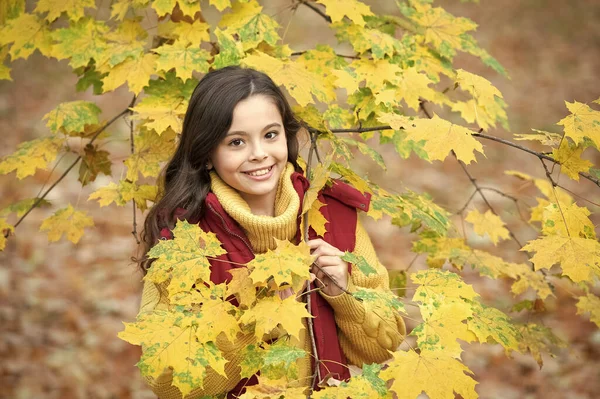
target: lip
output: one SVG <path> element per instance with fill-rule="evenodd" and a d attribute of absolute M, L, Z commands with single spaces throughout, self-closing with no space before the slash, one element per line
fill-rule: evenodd
<path fill-rule="evenodd" d="M 271 166 L 266 168 L 271 168 L 269 172 L 263 175 L 258 176 L 254 176 L 247 174 L 260 170 L 262 170 L 267 169 L 264 167 L 258 168 L 253 170 L 247 171 L 242 172 L 245 176 L 253 180 L 258 181 L 268 180 L 273 174 L 274 172 L 274 166 L 276 165 L 271 165 Z"/>

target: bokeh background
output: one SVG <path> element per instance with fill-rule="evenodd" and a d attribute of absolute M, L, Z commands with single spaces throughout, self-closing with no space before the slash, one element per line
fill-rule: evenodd
<path fill-rule="evenodd" d="M 118 339 L 116 335 L 123 328 L 122 321 L 132 321 L 137 313 L 141 289 L 141 274 L 130 259 L 135 253 L 131 208 L 99 208 L 96 202 L 86 202 L 90 192 L 112 180 L 102 176 L 82 190 L 74 170 L 47 198 L 58 208 L 71 203 L 93 215 L 96 226 L 88 230 L 77 246 L 67 242 L 49 244 L 45 234 L 38 231 L 41 221 L 56 208 L 34 210 L 18 228 L 0 258 L 0 397 L 20 399 L 39 398 L 154 398 L 144 385 L 135 366 L 140 350 Z M 474 36 L 509 72 L 510 80 L 498 75 L 471 56 L 459 55 L 457 66 L 484 76 L 500 89 L 509 107 L 510 132 L 492 128 L 488 133 L 509 139 L 512 133 L 527 133 L 532 128 L 560 132 L 556 122 L 568 114 L 563 100 L 589 102 L 600 97 L 600 2 L 593 0 L 527 0 L 481 0 L 480 4 L 463 3 L 458 0 L 446 0 L 435 2 L 455 15 L 469 17 L 480 25 Z M 587 316 L 578 316 L 567 285 L 556 281 L 555 297 L 545 302 L 546 309 L 532 314 L 512 313 L 519 320 L 540 323 L 552 328 L 556 335 L 571 344 L 555 351 L 555 357 L 544 355 L 544 366 L 541 370 L 529 354 L 514 354 L 510 360 L 497 345 L 464 344 L 464 361 L 475 372 L 480 398 L 600 398 L 600 332 Z M 13 152 L 18 143 L 48 134 L 41 117 L 61 102 L 82 99 L 97 101 L 106 120 L 126 108 L 132 95 L 124 88 L 100 97 L 74 91 L 76 79 L 65 61 L 43 58 L 37 53 L 27 60 L 13 63 L 12 82 L 0 81 L 0 157 Z M 358 157 L 355 168 L 391 191 L 411 190 L 430 193 L 438 203 L 453 212 L 461 208 L 474 189 L 455 159 L 430 164 L 415 157 L 403 161 L 388 148 L 380 148 L 388 165 L 387 174 L 364 158 Z M 530 185 L 502 173 L 513 168 L 541 178 L 545 175 L 537 158 L 493 142 L 483 142 L 487 157 L 480 156 L 468 170 L 483 186 L 496 188 L 518 198 L 523 213 L 536 204 L 537 191 Z M 309 48 L 320 42 L 330 44 L 341 53 L 350 53 L 349 47 L 339 46 L 323 20 L 303 5 L 292 15 L 288 0 L 260 1 L 287 31 L 285 39 L 295 51 Z M 424 260 L 410 252 L 412 235 L 405 229 L 399 229 L 387 221 L 364 220 L 383 263 L 390 269 L 424 269 Z M 32 197 L 58 177 L 72 159 L 64 157 L 52 173 L 40 171 L 34 176 L 18 182 L 14 175 L 0 176 L 0 208 L 18 200 Z M 509 282 L 480 278 L 466 271 L 466 278 L 488 303 L 507 311 L 517 301 L 508 292 Z M 488 198 L 522 243 L 535 237 L 536 231 L 520 221 L 514 202 L 491 193 Z M 104 145 L 115 162 L 112 175 L 117 179 L 125 172 L 119 161 L 127 156 L 127 125 L 125 119 L 112 127 L 113 138 Z M 464 226 L 468 241 L 512 261 L 525 261 L 514 241 L 504 241 L 496 248 Z M 562 175 L 559 181 L 581 196 L 577 201 L 595 213 L 593 221 L 598 226 L 598 207 L 584 200 L 600 199 L 598 187 L 585 180 L 575 184 Z M 396 6 L 392 0 L 366 1 L 375 13 L 395 13 Z M 111 0 L 96 0 L 100 13 L 107 13 Z M 590 150 L 587 156 L 598 169 L 599 155 Z M 470 206 L 486 211 L 480 197 Z M 453 219 L 462 230 L 460 216 Z M 531 149 L 542 150 L 529 142 Z"/>

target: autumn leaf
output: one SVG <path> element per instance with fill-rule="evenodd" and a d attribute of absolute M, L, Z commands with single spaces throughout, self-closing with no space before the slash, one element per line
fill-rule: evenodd
<path fill-rule="evenodd" d="M 520 251 L 536 252 L 530 260 L 534 265 L 536 270 L 544 268 L 549 269 L 555 264 L 560 264 L 564 275 L 568 277 L 576 283 L 581 282 L 590 281 L 595 277 L 600 277 L 600 244 L 597 240 L 575 237 L 564 237 L 556 235 L 546 236 L 528 242 Z"/>
<path fill-rule="evenodd" d="M 586 104 L 575 101 L 573 103 L 565 102 L 566 106 L 571 114 L 559 121 L 557 124 L 563 126 L 564 128 L 565 137 L 571 138 L 576 145 L 581 144 L 586 145 L 585 137 L 589 138 L 595 144 L 597 148 L 600 148 L 600 111 L 594 110 Z"/>
<path fill-rule="evenodd" d="M 255 284 L 259 283 L 264 285 L 271 276 L 278 287 L 285 283 L 291 284 L 294 275 L 305 280 L 310 279 L 309 270 L 313 260 L 310 254 L 310 249 L 306 243 L 302 242 L 297 246 L 288 241 L 282 241 L 275 239 L 276 245 L 275 250 L 269 250 L 263 254 L 257 254 L 254 259 L 246 265 L 251 271 L 249 276 Z"/>
<path fill-rule="evenodd" d="M 197 387 L 202 387 L 207 367 L 211 367 L 214 371 L 226 377 L 224 366 L 227 361 L 213 342 L 202 343 L 197 339 L 202 333 L 202 315 L 194 312 L 165 311 L 155 310 L 152 312 L 140 313 L 135 323 L 124 323 L 125 329 L 118 334 L 119 338 L 136 345 L 141 345 L 143 353 L 137 365 L 143 374 L 155 378 L 159 377 L 167 367 L 171 367 L 173 371 L 173 385 L 177 387 L 184 396 Z"/>
<path fill-rule="evenodd" d="M 253 304 L 256 299 L 256 290 L 253 284 L 252 280 L 249 276 L 249 271 L 247 267 L 241 267 L 228 270 L 232 277 L 231 281 L 227 285 L 227 295 L 236 295 L 238 302 L 241 307 L 249 308 Z"/>
<path fill-rule="evenodd" d="M 47 21 L 51 22 L 57 19 L 64 12 L 68 15 L 70 20 L 75 22 L 84 17 L 84 8 L 95 8 L 95 0 L 39 0 L 34 11 L 39 14 L 49 12 L 45 18 Z"/>
<path fill-rule="evenodd" d="M 505 224 L 498 215 L 492 213 L 489 209 L 483 214 L 475 209 L 469 212 L 465 220 L 473 224 L 473 228 L 478 235 L 483 236 L 487 234 L 495 245 L 497 244 L 500 239 L 504 240 L 510 237 L 508 229 L 506 229 Z"/>
<path fill-rule="evenodd" d="M 336 36 L 339 41 L 348 41 L 359 55 L 370 51 L 374 59 L 382 59 L 386 56 L 392 57 L 396 50 L 402 46 L 398 40 L 391 35 L 376 29 L 372 29 L 353 23 L 344 21 L 332 24 L 332 28 L 336 30 Z M 340 69 L 345 65 L 340 65 L 336 69 Z"/>
<path fill-rule="evenodd" d="M 98 117 L 102 110 L 94 103 L 86 101 L 74 101 L 59 104 L 56 108 L 44 115 L 43 119 L 46 119 L 46 126 L 55 133 L 60 131 L 65 132 L 80 132 L 84 131 L 87 125 L 97 125 L 99 122 Z"/>
<path fill-rule="evenodd" d="M 99 21 L 92 18 L 87 17 L 79 20 L 78 22 L 70 24 L 68 28 L 59 29 L 52 32 L 52 37 L 56 42 L 53 47 L 52 51 L 52 55 L 59 59 L 69 59 L 69 64 L 72 68 L 85 67 L 91 59 L 99 60 L 103 57 L 108 45 L 105 37 L 109 30 L 108 26 L 103 21 Z"/>
<path fill-rule="evenodd" d="M 14 226 L 8 223 L 5 218 L 0 218 L 0 251 L 3 251 L 5 248 L 7 239 L 5 236 L 6 233 L 14 232 Z"/>
<path fill-rule="evenodd" d="M 424 150 L 428 155 L 428 159 L 430 162 L 434 160 L 443 160 L 447 157 L 450 150 L 454 150 L 458 159 L 468 164 L 475 159 L 474 150 L 483 154 L 483 148 L 480 142 L 473 137 L 471 130 L 461 126 L 453 124 L 434 115 L 432 119 L 424 119 L 420 118 L 410 119 L 404 116 L 388 113 L 380 116 L 379 121 L 390 124 L 393 129 L 398 130 L 402 127 L 407 133 L 407 138 L 416 142 L 421 140 L 425 140 Z"/>
<path fill-rule="evenodd" d="M 580 158 L 585 147 L 581 146 L 573 146 L 566 140 L 564 140 L 558 149 L 552 149 L 552 157 L 561 164 L 561 172 L 565 174 L 575 181 L 579 181 L 579 172 L 588 172 L 593 163 L 588 160 Z"/>
<path fill-rule="evenodd" d="M 175 239 L 169 240 L 160 240 L 148 253 L 149 257 L 156 258 L 144 279 L 158 283 L 169 280 L 168 291 L 170 296 L 182 291 L 188 291 L 199 280 L 210 281 L 210 264 L 207 257 L 216 257 L 225 253 L 214 233 L 206 233 L 197 225 L 190 224 L 186 221 L 178 221 L 172 232 Z"/>
<path fill-rule="evenodd" d="M 133 200 L 142 212 L 148 208 L 147 201 L 155 201 L 157 194 L 157 186 L 153 185 L 140 185 L 123 180 L 119 181 L 119 193 L 123 201 L 126 202 Z"/>
<path fill-rule="evenodd" d="M 306 399 L 307 395 L 306 392 L 308 387 L 291 387 L 287 378 L 283 377 L 279 379 L 273 380 L 261 375 L 258 378 L 258 384 L 246 387 L 246 392 L 238 397 L 241 399 L 272 399 L 284 397 L 286 399 Z"/>
<path fill-rule="evenodd" d="M 85 227 L 89 227 L 94 225 L 93 219 L 87 215 L 87 213 L 83 211 L 77 211 L 70 204 L 65 208 L 56 211 L 51 217 L 45 218 L 40 227 L 40 231 L 48 231 L 48 238 L 50 242 L 58 241 L 64 233 L 66 238 L 73 243 L 77 244 L 83 235 Z"/>
<path fill-rule="evenodd" d="M 98 200 L 100 207 L 103 207 L 109 205 L 114 202 L 119 206 L 122 206 L 126 204 L 126 201 L 124 201 L 120 191 L 120 186 L 113 182 L 110 182 L 109 184 L 94 191 L 88 198 L 89 201 L 94 199 Z"/>
<path fill-rule="evenodd" d="M 0 45 L 4 46 L 12 43 L 9 53 L 12 61 L 21 58 L 26 59 L 37 49 L 45 56 L 51 56 L 53 52 L 53 43 L 49 27 L 45 22 L 41 20 L 34 14 L 23 13 L 17 17 L 6 22 L 6 24 L 0 27 Z"/>
<path fill-rule="evenodd" d="M 471 302 L 472 308 L 472 315 L 467 318 L 467 326 L 470 331 L 475 334 L 479 342 L 486 343 L 490 339 L 498 343 L 503 346 L 507 355 L 512 351 L 520 352 L 520 342 L 522 337 L 518 329 L 506 314 L 495 308 L 484 305 L 476 301 Z"/>
<path fill-rule="evenodd" d="M 209 29 L 209 25 L 206 23 L 199 20 L 195 20 L 191 23 L 184 20 L 179 22 L 168 21 L 163 23 L 158 26 L 158 35 L 164 37 L 171 39 L 177 39 L 184 44 L 195 44 L 197 45 L 202 42 L 206 42 L 210 40 Z"/>
<path fill-rule="evenodd" d="M 578 314 L 582 314 L 588 312 L 590 313 L 590 320 L 600 327 L 600 298 L 590 293 L 586 294 L 588 295 L 578 297 L 580 298 L 576 305 L 578 310 L 577 311 Z"/>
<path fill-rule="evenodd" d="M 197 44 L 189 44 L 189 42 L 184 40 L 177 40 L 172 44 L 164 44 L 153 51 L 161 56 L 156 61 L 156 66 L 158 70 L 168 71 L 172 68 L 176 70 L 176 75 L 184 81 L 192 77 L 192 72 L 196 71 L 206 73 L 209 67 L 208 61 L 212 58 L 209 52 L 198 47 Z"/>
<path fill-rule="evenodd" d="M 558 134 L 535 129 L 531 130 L 537 133 L 519 134 L 513 134 L 513 138 L 516 140 L 528 140 L 537 141 L 544 145 L 553 147 L 557 147 L 561 141 L 562 135 Z"/>
<path fill-rule="evenodd" d="M 462 104 L 469 104 L 464 108 L 459 105 L 453 106 L 453 110 L 458 110 L 462 112 L 464 118 L 469 122 L 475 122 L 481 127 L 485 129 L 495 125 L 497 120 L 507 124 L 507 117 L 505 109 L 506 105 L 503 100 L 502 93 L 486 79 L 478 75 L 476 75 L 462 69 L 458 69 L 456 77 L 456 82 L 461 89 L 471 94 L 474 100 Z"/>
<path fill-rule="evenodd" d="M 162 135 L 158 135 L 155 131 L 141 128 L 138 134 L 134 136 L 134 145 L 135 151 L 123 163 L 128 167 L 127 172 L 126 179 L 132 182 L 137 182 L 140 173 L 145 177 L 155 177 L 159 175 L 161 163 L 167 161 L 171 157 L 175 150 L 176 140 L 176 133 L 171 129 L 167 129 Z"/>
<path fill-rule="evenodd" d="M 459 301 L 462 298 L 469 300 L 475 299 L 478 295 L 473 289 L 471 285 L 467 284 L 455 273 L 434 269 L 427 270 L 418 272 L 410 276 L 413 283 L 421 285 L 416 290 L 412 300 L 424 302 L 429 298 L 439 298 L 444 301 L 453 302 Z"/>
<path fill-rule="evenodd" d="M 296 362 L 299 359 L 305 358 L 307 354 L 304 349 L 298 347 L 291 341 L 284 339 L 280 339 L 273 344 L 265 344 L 262 361 L 261 374 L 269 378 L 278 378 L 286 376 L 290 379 L 298 378 L 298 372 Z"/>
<path fill-rule="evenodd" d="M 546 235 L 559 235 L 565 237 L 569 236 L 594 239 L 596 238 L 595 227 L 589 217 L 591 212 L 586 208 L 578 206 L 576 203 L 558 205 L 558 204 L 551 202 L 544 209 L 542 217 L 542 232 Z"/>
<path fill-rule="evenodd" d="M 461 395 L 465 399 L 476 399 L 478 396 L 475 390 L 476 381 L 471 376 L 472 372 L 457 359 L 440 352 L 423 351 L 419 354 L 412 350 L 407 352 L 399 351 L 393 353 L 393 358 L 388 364 L 388 368 L 380 373 L 381 378 L 387 380 L 394 379 L 390 389 L 396 394 L 398 399 L 413 399 L 417 397 L 424 391 L 430 399 L 445 399 L 454 397 L 454 393 Z M 410 379 L 402 378 L 410 375 Z M 435 378 L 435 383 L 432 383 L 432 378 Z"/>
<path fill-rule="evenodd" d="M 364 364 L 362 368 L 362 374 L 358 375 L 353 375 L 351 379 L 347 382 L 341 382 L 339 386 L 327 387 L 322 388 L 312 394 L 312 398 L 317 399 L 345 399 L 349 398 L 356 399 L 385 398 L 391 398 L 392 395 L 387 388 L 386 383 L 379 375 L 382 365 L 374 363 L 369 365 Z"/>
<path fill-rule="evenodd" d="M 282 300 L 277 296 L 272 296 L 261 299 L 257 302 L 255 306 L 247 310 L 240 318 L 240 322 L 246 325 L 254 324 L 254 335 L 261 341 L 264 335 L 270 332 L 279 325 L 289 334 L 295 338 L 300 339 L 300 333 L 303 328 L 302 318 L 307 317 L 312 317 L 306 309 L 306 305 L 303 302 L 297 301 L 295 295 Z"/>
<path fill-rule="evenodd" d="M 63 137 L 51 136 L 49 137 L 44 137 L 21 143 L 15 152 L 3 158 L 0 164 L 0 174 L 7 174 L 16 171 L 16 175 L 19 180 L 31 175 L 35 174 L 36 169 L 46 169 L 47 165 L 54 160 L 65 141 Z"/>
<path fill-rule="evenodd" d="M 318 193 L 324 188 L 328 181 L 330 177 L 330 172 L 328 168 L 330 160 L 329 158 L 326 162 L 317 164 L 313 171 L 310 180 L 310 186 L 306 193 L 305 192 L 302 208 L 304 213 L 313 206 L 313 204 L 317 199 Z"/>
<path fill-rule="evenodd" d="M 318 236 L 323 237 L 327 231 L 325 226 L 328 222 L 324 215 L 320 210 L 327 205 L 316 199 L 313 203 L 311 207 L 308 211 L 308 222 L 309 226 L 313 228 Z"/>
<path fill-rule="evenodd" d="M 232 37 L 217 27 L 213 32 L 217 38 L 218 43 L 220 50 L 220 52 L 214 56 L 213 64 L 214 68 L 219 69 L 232 65 L 239 65 L 240 61 L 245 55 L 243 47 L 239 41 L 235 41 Z"/>
<path fill-rule="evenodd" d="M 550 328 L 532 323 L 520 325 L 519 332 L 521 336 L 520 345 L 520 352 L 524 353 L 529 351 L 538 364 L 541 369 L 543 362 L 542 353 L 546 353 L 552 355 L 553 351 L 552 349 L 556 347 L 566 347 L 566 344 L 552 332 Z"/>
<path fill-rule="evenodd" d="M 262 12 L 263 7 L 255 0 L 248 1 L 235 1 L 232 7 L 232 11 L 224 15 L 217 26 L 222 29 L 224 34 L 231 35 L 236 35 L 242 43 L 243 50 L 247 51 L 258 46 L 263 41 L 274 46 L 280 39 L 278 32 L 279 24 L 272 18 L 268 15 Z"/>
<path fill-rule="evenodd" d="M 366 312 L 369 313 L 376 313 L 384 318 L 394 318 L 399 312 L 406 313 L 404 305 L 398 296 L 389 291 L 385 291 L 361 287 L 351 294 L 352 296 L 362 302 Z"/>
<path fill-rule="evenodd" d="M 11 213 L 15 213 L 17 217 L 21 218 L 37 201 L 38 203 L 39 198 L 30 198 L 28 199 L 24 199 L 9 205 L 0 211 L 0 216 L 5 216 Z M 41 208 L 50 206 L 51 204 L 47 199 L 43 199 L 35 206 Z"/>
<path fill-rule="evenodd" d="M 147 86 L 151 76 L 156 73 L 156 66 L 158 55 L 146 53 L 135 57 L 131 57 L 109 69 L 108 67 L 108 74 L 103 79 L 103 92 L 108 92 L 114 90 L 127 82 L 130 91 L 137 95 Z"/>
<path fill-rule="evenodd" d="M 97 146 L 87 144 L 84 148 L 84 153 L 80 164 L 78 180 L 82 183 L 82 187 L 95 180 L 98 174 L 102 173 L 105 175 L 110 176 L 112 163 L 108 157 L 110 155 L 107 151 L 99 150 Z"/>
<path fill-rule="evenodd" d="M 313 95 L 317 100 L 328 103 L 335 99 L 335 92 L 330 88 L 328 88 L 323 78 L 307 70 L 306 67 L 299 63 L 294 61 L 281 60 L 261 52 L 256 51 L 242 60 L 243 65 L 257 69 L 266 73 L 279 85 L 284 85 L 293 98 L 302 106 L 313 103 Z"/>
<path fill-rule="evenodd" d="M 346 251 L 344 255 L 341 259 L 352 264 L 363 274 L 367 276 L 374 274 L 377 274 L 377 270 L 369 264 L 363 256 L 359 256 L 353 253 Z"/>
<path fill-rule="evenodd" d="M 326 13 L 330 16 L 333 23 L 341 21 L 345 15 L 357 25 L 364 26 L 365 22 L 362 16 L 369 16 L 373 15 L 369 6 L 357 0 L 317 0 L 317 2 L 326 6 Z"/>

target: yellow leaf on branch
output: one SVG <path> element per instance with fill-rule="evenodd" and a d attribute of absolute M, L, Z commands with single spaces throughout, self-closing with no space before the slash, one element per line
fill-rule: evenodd
<path fill-rule="evenodd" d="M 39 14 L 49 12 L 45 18 L 47 21 L 52 22 L 61 16 L 64 11 L 67 14 L 70 20 L 75 22 L 84 17 L 84 8 L 95 8 L 95 0 L 39 0 L 34 11 Z"/>
<path fill-rule="evenodd" d="M 310 279 L 309 268 L 312 263 L 312 259 L 308 245 L 303 241 L 297 246 L 288 241 L 274 239 L 277 245 L 275 250 L 269 250 L 263 254 L 257 254 L 254 259 L 247 264 L 251 272 L 249 276 L 255 284 L 265 285 L 271 276 L 278 287 L 284 283 L 291 284 L 295 276 L 299 277 L 305 280 Z"/>
<path fill-rule="evenodd" d="M 88 216 L 86 212 L 75 210 L 70 203 L 67 207 L 57 211 L 51 216 L 45 219 L 40 226 L 40 231 L 48 231 L 48 238 L 50 242 L 58 241 L 64 233 L 68 240 L 76 244 L 84 234 L 84 228 L 89 227 L 94 225 L 93 219 Z"/>
<path fill-rule="evenodd" d="M 184 40 L 177 40 L 172 44 L 165 44 L 152 50 L 161 56 L 156 60 L 156 66 L 158 70 L 168 71 L 172 68 L 176 70 L 176 75 L 184 81 L 192 77 L 192 72 L 196 71 L 204 73 L 208 72 L 209 66 L 208 62 L 212 57 L 209 52 L 197 46 L 199 44 L 191 44 Z"/>
<path fill-rule="evenodd" d="M 0 251 L 3 251 L 6 245 L 6 241 L 5 232 L 14 232 L 14 226 L 13 226 L 7 222 L 5 218 L 0 218 Z"/>
<path fill-rule="evenodd" d="M 65 142 L 64 138 L 56 136 L 44 137 L 21 143 L 15 152 L 3 158 L 0 164 L 0 175 L 16 171 L 16 175 L 19 180 L 31 175 L 35 174 L 36 169 L 46 169 L 47 165 L 54 160 Z"/>
<path fill-rule="evenodd" d="M 590 293 L 584 296 L 580 296 L 577 305 L 577 313 L 582 314 L 588 312 L 590 313 L 590 320 L 600 327 L 600 298 Z"/>
<path fill-rule="evenodd" d="M 317 199 L 313 203 L 312 207 L 308 211 L 308 222 L 309 226 L 313 228 L 318 236 L 323 237 L 327 231 L 325 226 L 327 222 L 327 220 L 319 209 L 327 205 Z"/>
<path fill-rule="evenodd" d="M 566 106 L 571 113 L 571 114 L 556 123 L 564 127 L 565 136 L 572 139 L 575 144 L 585 144 L 584 138 L 588 138 L 593 141 L 597 148 L 600 148 L 600 111 L 595 110 L 586 104 L 575 101 L 574 103 L 565 102 Z"/>
<path fill-rule="evenodd" d="M 127 82 L 130 91 L 137 95 L 147 86 L 151 76 L 156 73 L 156 63 L 159 56 L 147 53 L 134 58 L 129 57 L 124 61 L 109 69 L 108 74 L 103 80 L 103 85 L 102 89 L 104 93 L 114 90 Z"/>
<path fill-rule="evenodd" d="M 330 16 L 333 23 L 341 21 L 345 15 L 356 24 L 362 26 L 366 25 L 363 16 L 373 16 L 369 6 L 358 0 L 317 0 L 317 2 L 326 6 L 326 14 Z"/>
<path fill-rule="evenodd" d="M 444 160 L 448 155 L 450 150 L 454 150 L 458 159 L 467 164 L 475 160 L 475 151 L 484 154 L 482 144 L 473 137 L 470 129 L 457 125 L 451 123 L 435 115 L 430 119 L 417 118 L 411 119 L 405 116 L 391 113 L 384 113 L 378 118 L 380 122 L 387 123 L 395 130 L 402 128 L 406 131 L 408 139 L 418 142 L 422 140 L 425 142 L 423 149 L 427 153 L 429 162 L 436 160 Z"/>
<path fill-rule="evenodd" d="M 6 22 L 6 24 L 0 27 L 0 45 L 12 44 L 9 51 L 12 61 L 20 58 L 27 59 L 37 48 L 44 56 L 51 57 L 53 49 L 53 43 L 49 27 L 44 21 L 40 20 L 36 14 L 23 13 L 19 16 Z"/>
<path fill-rule="evenodd" d="M 550 236 L 545 236 L 528 242 L 520 251 L 525 251 L 536 252 L 531 261 L 534 265 L 536 270 L 544 268 L 549 269 L 555 264 L 560 264 L 564 275 L 568 277 L 576 283 L 581 282 L 592 281 L 594 277 L 600 277 L 600 244 L 597 240 L 575 237 L 566 237 L 555 235 Z"/>
<path fill-rule="evenodd" d="M 328 158 L 324 163 L 320 163 L 314 168 L 310 182 L 310 187 L 306 193 L 304 197 L 303 203 L 302 207 L 303 213 L 307 212 L 312 206 L 317 199 L 318 193 L 324 188 L 328 181 L 330 177 L 330 173 L 329 168 L 330 159 Z"/>
<path fill-rule="evenodd" d="M 69 65 L 73 68 L 86 67 L 91 59 L 99 60 L 104 57 L 104 53 L 108 47 L 105 37 L 109 31 L 109 28 L 104 21 L 100 21 L 89 17 L 84 17 L 77 22 L 71 24 L 66 28 L 59 29 L 52 32 L 52 37 L 57 43 L 53 45 L 52 52 L 52 56 L 61 59 L 69 59 Z"/>
<path fill-rule="evenodd" d="M 469 212 L 465 220 L 468 222 L 472 223 L 475 231 L 478 235 L 483 236 L 487 234 L 495 245 L 497 244 L 500 239 L 504 240 L 510 237 L 508 229 L 506 229 L 505 224 L 500 218 L 500 217 L 494 214 L 489 210 L 482 214 L 482 213 L 475 209 Z"/>
<path fill-rule="evenodd" d="M 258 301 L 255 306 L 247 310 L 240 318 L 240 322 L 247 325 L 254 324 L 254 334 L 260 341 L 265 334 L 270 332 L 280 324 L 283 329 L 289 334 L 295 338 L 300 339 L 300 333 L 303 328 L 302 319 L 306 317 L 312 317 L 306 309 L 306 304 L 296 300 L 295 294 L 282 301 L 277 295 L 264 298 Z"/>
<path fill-rule="evenodd" d="M 562 143 L 558 149 L 552 149 L 552 157 L 561 164 L 561 172 L 565 174 L 575 181 L 579 181 L 579 172 L 588 172 L 593 163 L 588 160 L 580 158 L 585 147 L 581 146 L 572 146 L 567 140 L 563 140 Z M 600 115 L 599 117 L 599 124 L 600 122 Z"/>
<path fill-rule="evenodd" d="M 126 179 L 132 182 L 137 182 L 140 173 L 145 177 L 155 177 L 159 175 L 161 163 L 167 161 L 175 151 L 176 141 L 176 135 L 175 131 L 169 128 L 160 135 L 150 129 L 141 128 L 139 133 L 134 138 L 134 144 L 135 152 L 128 157 L 123 163 L 128 167 L 127 172 Z"/>
<path fill-rule="evenodd" d="M 552 202 L 544 208 L 542 219 L 542 232 L 546 235 L 559 235 L 565 237 L 569 236 L 596 239 L 595 227 L 589 217 L 590 211 L 585 207 L 580 207 L 575 203 L 558 205 Z"/>
<path fill-rule="evenodd" d="M 398 399 L 414 399 L 424 392 L 431 399 L 444 399 L 453 398 L 457 394 L 461 395 L 463 399 L 474 399 L 478 398 L 475 388 L 476 382 L 471 376 L 472 372 L 457 359 L 442 352 L 423 351 L 419 354 L 411 350 L 407 352 L 399 351 L 393 353 L 393 358 L 388 364 L 388 368 L 380 373 L 381 378 L 387 380 L 394 379 L 390 388 L 396 395 Z"/>

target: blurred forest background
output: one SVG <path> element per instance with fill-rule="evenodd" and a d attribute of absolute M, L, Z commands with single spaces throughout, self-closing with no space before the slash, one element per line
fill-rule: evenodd
<path fill-rule="evenodd" d="M 139 358 L 139 349 L 116 338 L 125 321 L 133 321 L 137 312 L 141 289 L 141 274 L 130 258 L 135 253 L 131 208 L 100 208 L 95 201 L 86 202 L 89 193 L 111 180 L 103 175 L 82 190 L 74 171 L 46 199 L 58 204 L 75 203 L 93 217 L 97 226 L 88 230 L 77 246 L 67 242 L 49 244 L 45 233 L 37 231 L 42 220 L 54 211 L 38 208 L 25 219 L 0 255 L 0 397 L 17 399 L 40 398 L 154 398 L 144 385 L 134 364 Z M 454 15 L 468 17 L 480 25 L 474 36 L 508 70 L 511 80 L 501 77 L 474 58 L 461 54 L 457 65 L 486 78 L 502 91 L 507 104 L 511 133 L 528 133 L 531 128 L 559 132 L 555 123 L 567 114 L 563 100 L 589 102 L 600 97 L 600 2 L 593 0 L 526 0 L 481 0 L 480 4 L 463 3 L 458 0 L 435 1 Z M 480 398 L 600 398 L 600 333 L 587 316 L 577 316 L 574 301 L 557 282 L 556 297 L 546 300 L 546 309 L 526 316 L 515 312 L 511 315 L 546 325 L 571 346 L 557 350 L 555 358 L 545 355 L 542 370 L 529 354 L 516 354 L 509 360 L 499 345 L 465 344 L 464 362 L 476 373 Z M 75 93 L 76 79 L 65 61 L 48 60 L 36 53 L 26 61 L 20 60 L 13 64 L 12 81 L 0 81 L 0 157 L 13 152 L 19 143 L 48 133 L 41 117 L 61 102 L 83 99 L 97 102 L 107 120 L 127 107 L 132 95 L 123 88 L 96 98 L 90 92 Z M 354 168 L 391 191 L 411 190 L 430 193 L 437 203 L 454 212 L 460 209 L 474 190 L 469 180 L 453 157 L 431 164 L 414 157 L 403 161 L 390 149 L 380 148 L 389 168 L 387 174 L 364 158 L 358 157 Z M 468 169 L 481 185 L 493 187 L 518 198 L 522 213 L 535 204 L 536 188 L 502 172 L 513 169 L 543 178 L 544 172 L 539 160 L 518 150 L 485 141 L 486 158 L 480 156 Z M 307 7 L 300 6 L 292 17 L 288 0 L 260 1 L 284 28 L 289 23 L 285 39 L 295 51 L 327 43 L 345 55 L 351 53 L 351 48 L 339 45 L 324 21 Z M 387 219 L 377 222 L 364 219 L 382 262 L 390 269 L 424 269 L 424 258 L 413 262 L 408 230 L 392 226 Z M 20 199 L 31 198 L 60 175 L 71 161 L 64 158 L 52 175 L 42 171 L 20 182 L 12 174 L 0 177 L 0 209 Z M 516 302 L 503 282 L 464 273 L 486 302 L 506 311 Z M 535 232 L 519 220 L 519 212 L 512 201 L 490 193 L 489 198 L 522 243 L 535 237 Z M 468 239 L 512 262 L 518 256 L 516 243 L 507 239 L 496 248 L 467 229 Z M 586 179 L 577 184 L 562 176 L 559 182 L 589 200 L 600 199 L 598 188 Z M 396 6 L 393 0 L 366 1 L 375 13 L 396 13 Z M 116 140 L 105 147 L 115 160 L 126 158 L 126 147 Z M 123 143 L 128 140 L 126 119 L 112 127 L 121 131 Z M 96 0 L 99 12 L 109 14 L 110 0 Z M 510 139 L 510 132 L 493 128 L 490 134 Z M 598 226 L 598 207 L 582 202 L 595 214 L 594 224 Z M 481 211 L 487 210 L 479 197 L 473 204 Z M 124 169 L 113 168 L 114 177 L 120 176 Z M 600 159 L 588 157 L 597 169 Z M 453 220 L 462 229 L 460 216 Z"/>

